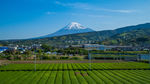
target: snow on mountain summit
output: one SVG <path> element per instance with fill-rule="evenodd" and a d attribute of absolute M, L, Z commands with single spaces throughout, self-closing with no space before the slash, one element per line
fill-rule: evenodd
<path fill-rule="evenodd" d="M 71 34 L 83 33 L 87 32 L 91 32 L 95 31 L 89 28 L 87 28 L 76 22 L 72 22 L 63 28 L 51 34 L 49 34 L 45 36 L 40 37 L 40 38 L 49 37 L 59 36 Z"/>
<path fill-rule="evenodd" d="M 80 24 L 76 22 L 71 22 L 71 23 L 67 25 L 64 29 L 85 29 L 85 27 Z"/>

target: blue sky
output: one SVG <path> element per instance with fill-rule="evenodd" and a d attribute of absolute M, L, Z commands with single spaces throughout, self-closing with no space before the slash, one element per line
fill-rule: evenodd
<path fill-rule="evenodd" d="M 20 39 L 36 37 L 46 35 L 54 32 L 60 29 L 66 25 L 71 22 L 78 22 L 84 26 L 89 27 L 93 29 L 98 31 L 103 30 L 114 29 L 125 26 L 132 25 L 140 24 L 150 22 L 150 0 L 0 0 L 0 40 L 11 39 Z"/>

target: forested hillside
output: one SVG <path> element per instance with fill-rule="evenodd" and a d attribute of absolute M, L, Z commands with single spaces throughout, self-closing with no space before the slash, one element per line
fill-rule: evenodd
<path fill-rule="evenodd" d="M 73 44 L 90 43 L 97 43 L 111 45 L 142 45 L 149 44 L 150 42 L 150 38 L 149 40 L 150 34 L 150 23 L 145 23 L 147 24 L 141 24 L 133 26 L 129 26 L 121 28 L 120 28 L 113 30 L 108 30 L 92 32 L 76 34 L 73 34 L 61 36 L 53 37 L 38 39 L 33 39 L 17 40 L 10 40 L 0 41 L 1 44 L 11 44 L 9 43 L 18 44 L 23 44 L 27 45 L 41 43 L 41 44 L 58 45 L 66 45 Z"/>

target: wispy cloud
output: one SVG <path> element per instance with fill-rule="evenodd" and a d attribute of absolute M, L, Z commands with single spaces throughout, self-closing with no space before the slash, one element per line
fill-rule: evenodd
<path fill-rule="evenodd" d="M 136 10 L 124 9 L 110 9 L 97 7 L 86 3 L 64 3 L 57 1 L 56 0 L 55 4 L 63 6 L 69 6 L 67 7 L 77 8 L 85 10 L 99 11 L 109 12 L 120 13 L 131 13 L 136 12 Z"/>
<path fill-rule="evenodd" d="M 51 12 L 50 11 L 46 12 L 47 15 L 51 15 L 56 13 L 55 12 Z"/>
<path fill-rule="evenodd" d="M 85 3 L 63 3 L 58 1 L 54 2 L 58 5 L 65 6 L 67 6 L 75 8 L 87 8 L 89 5 Z"/>
<path fill-rule="evenodd" d="M 135 10 L 123 9 L 119 10 L 121 9 L 111 9 L 99 8 L 95 8 L 93 9 L 86 9 L 89 10 L 101 11 L 110 12 L 123 13 L 132 13 L 137 11 Z"/>
<path fill-rule="evenodd" d="M 104 17 L 108 17 L 109 16 L 101 15 L 86 15 L 90 17 L 100 18 Z"/>
<path fill-rule="evenodd" d="M 83 16 L 96 18 L 98 18 L 109 17 L 111 16 L 101 15 L 89 14 L 77 13 L 71 13 L 71 15 L 79 16 Z"/>

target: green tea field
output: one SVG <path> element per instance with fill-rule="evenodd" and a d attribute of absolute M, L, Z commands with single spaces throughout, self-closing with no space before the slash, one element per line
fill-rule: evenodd
<path fill-rule="evenodd" d="M 35 69 L 35 64 L 10 64 L 3 66 L 0 67 L 0 84 L 150 84 L 150 68 L 149 64 L 144 63 L 130 62 L 126 62 L 122 63 L 92 63 L 91 65 L 88 63 L 60 63 L 40 64 L 36 64 L 36 71 L 34 71 Z"/>

